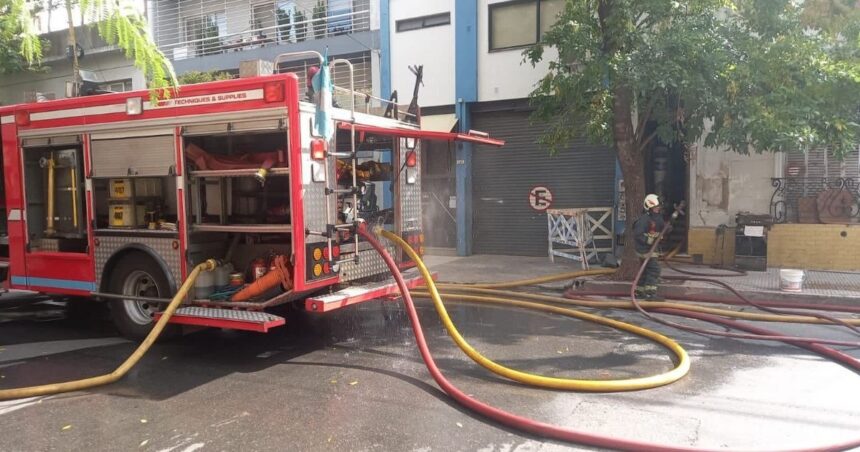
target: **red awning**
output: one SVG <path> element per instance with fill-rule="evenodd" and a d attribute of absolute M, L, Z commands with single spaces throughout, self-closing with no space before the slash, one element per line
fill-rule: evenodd
<path fill-rule="evenodd" d="M 495 146 L 503 146 L 506 141 L 490 138 L 488 135 L 471 132 L 467 134 L 433 131 L 396 128 L 389 128 L 367 125 L 355 124 L 355 130 L 358 132 L 364 132 L 399 137 L 451 142 L 456 141 L 460 141 Z M 346 130 L 350 130 L 350 123 L 340 122 L 339 127 Z"/>

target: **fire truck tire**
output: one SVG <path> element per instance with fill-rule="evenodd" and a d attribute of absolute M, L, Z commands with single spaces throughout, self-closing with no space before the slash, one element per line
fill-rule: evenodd
<path fill-rule="evenodd" d="M 159 265 L 152 259 L 142 253 L 134 253 L 126 256 L 121 259 L 111 273 L 109 287 L 110 293 L 162 298 L 171 298 L 168 279 Z M 139 341 L 145 338 L 154 325 L 153 315 L 162 309 L 161 305 L 131 300 L 112 300 L 111 305 L 111 315 L 113 322 L 122 335 L 130 339 Z M 179 325 L 167 325 L 160 338 L 167 338 L 177 336 L 181 331 Z"/>

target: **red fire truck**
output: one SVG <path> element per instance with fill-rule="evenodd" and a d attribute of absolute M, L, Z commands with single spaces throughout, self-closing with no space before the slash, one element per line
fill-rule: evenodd
<path fill-rule="evenodd" d="M 199 278 L 193 291 L 170 323 L 261 331 L 284 324 L 284 319 L 265 310 L 288 302 L 322 313 L 396 292 L 381 258 L 353 232 L 359 223 L 378 224 L 399 234 L 421 251 L 420 140 L 467 141 L 501 146 L 501 142 L 477 133 L 462 134 L 422 131 L 417 109 L 404 110 L 393 104 L 365 102 L 359 109 L 355 105 L 370 97 L 337 87 L 339 105 L 319 114 L 324 105 L 320 92 L 304 98 L 303 74 L 287 73 L 184 86 L 172 97 L 151 102 L 147 91 L 99 95 L 0 107 L 5 223 L 7 287 L 109 302 L 114 322 L 124 335 L 140 339 L 150 330 L 154 319 L 193 267 L 209 257 L 221 260 L 220 268 Z M 314 51 L 280 56 L 276 62 L 299 58 L 324 59 Z M 322 121 L 329 121 L 335 132 L 327 139 L 318 133 Z M 333 60 L 332 65 L 351 73 L 351 66 L 346 60 Z M 392 253 L 404 269 L 411 264 L 392 248 Z M 409 283 L 416 285 L 420 279 L 413 273 Z"/>

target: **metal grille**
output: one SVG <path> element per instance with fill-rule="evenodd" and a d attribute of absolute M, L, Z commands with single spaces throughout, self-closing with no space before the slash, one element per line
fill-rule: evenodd
<path fill-rule="evenodd" d="M 109 259 L 121 248 L 131 245 L 143 246 L 150 249 L 164 260 L 170 271 L 174 283 L 182 281 L 180 261 L 181 261 L 181 255 L 179 251 L 173 248 L 173 243 L 176 239 L 172 238 L 135 237 L 126 236 L 98 236 L 99 245 L 95 247 L 95 263 L 96 287 L 101 287 L 101 280 L 106 265 Z"/>
<path fill-rule="evenodd" d="M 478 253 L 540 256 L 547 254 L 547 212 L 532 209 L 529 203 L 529 191 L 536 186 L 544 186 L 552 190 L 552 208 L 571 208 L 613 205 L 613 190 L 615 170 L 615 153 L 607 147 L 589 144 L 584 140 L 577 140 L 552 157 L 549 150 L 537 144 L 542 128 L 531 123 L 528 112 L 503 111 L 475 114 L 474 129 L 485 131 L 496 138 L 507 140 L 503 148 L 476 146 L 473 159 L 474 251 Z"/>
<path fill-rule="evenodd" d="M 828 149 L 820 148 L 813 149 L 806 152 L 790 152 L 786 154 L 786 166 L 796 172 L 785 174 L 789 177 L 822 178 L 860 178 L 860 144 L 858 149 L 848 154 L 841 160 L 837 158 Z"/>
<path fill-rule="evenodd" d="M 366 111 L 365 96 L 372 94 L 372 68 L 370 51 L 350 56 L 330 55 L 330 57 L 344 58 L 353 64 L 354 87 L 356 111 Z M 349 109 L 352 101 L 349 89 L 350 85 L 349 72 L 345 65 L 331 66 L 331 75 L 333 84 L 337 87 L 333 94 L 333 102 L 342 108 Z M 320 65 L 318 60 L 293 60 L 281 63 L 277 69 L 279 73 L 294 73 L 298 76 L 301 93 L 306 88 L 306 72 L 312 66 Z"/>
<path fill-rule="evenodd" d="M 272 0 L 268 1 L 234 0 L 157 0 L 152 4 L 153 30 L 159 48 L 170 58 L 175 60 L 240 51 L 275 45 L 287 45 L 370 30 L 370 0 L 331 0 L 320 2 L 316 0 Z M 320 10 L 317 4 L 324 5 L 325 10 Z"/>

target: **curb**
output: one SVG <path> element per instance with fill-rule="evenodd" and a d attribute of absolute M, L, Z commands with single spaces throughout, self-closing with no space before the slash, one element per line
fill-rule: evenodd
<path fill-rule="evenodd" d="M 742 295 L 754 302 L 775 301 L 801 304 L 834 305 L 860 308 L 860 298 L 838 297 L 823 295 L 784 292 L 739 290 Z M 729 304 L 737 304 L 741 301 L 730 292 L 722 288 L 715 286 L 713 288 L 693 286 L 678 284 L 664 283 L 659 288 L 659 295 L 666 298 L 683 300 L 693 298 Z M 575 295 L 581 291 L 584 295 L 625 296 L 629 293 L 630 285 L 625 283 L 612 281 L 586 280 L 585 284 L 576 289 L 572 289 L 568 293 Z"/>

